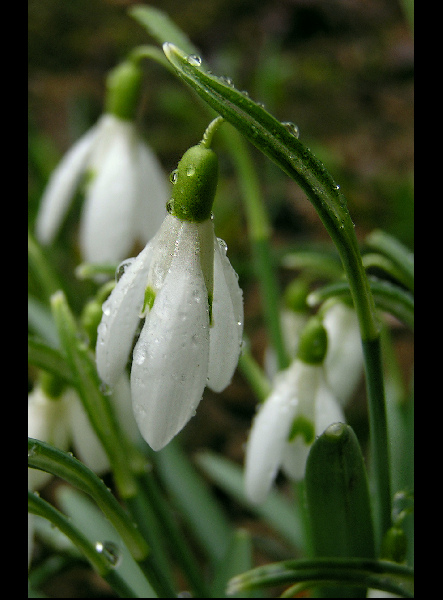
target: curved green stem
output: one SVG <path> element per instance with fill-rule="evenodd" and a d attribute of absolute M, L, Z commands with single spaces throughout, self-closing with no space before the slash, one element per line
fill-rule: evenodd
<path fill-rule="evenodd" d="M 149 547 L 125 511 L 100 478 L 81 462 L 70 454 L 37 439 L 28 438 L 28 467 L 46 471 L 63 479 L 72 485 L 90 495 L 121 536 L 135 560 L 139 562 L 145 559 L 149 553 Z"/>
<path fill-rule="evenodd" d="M 33 492 L 28 491 L 28 512 L 43 517 L 65 534 L 87 559 L 100 576 L 107 581 L 119 596 L 123 598 L 137 598 L 139 597 L 126 582 L 121 577 L 113 564 L 106 555 L 105 553 L 101 552 L 72 524 L 70 520 L 47 502 Z"/>
<path fill-rule="evenodd" d="M 200 61 L 193 60 L 173 44 L 165 43 L 163 47 L 165 54 L 181 78 L 194 89 L 211 106 L 275 163 L 303 189 L 312 203 L 338 250 L 348 281 L 359 322 L 364 348 L 372 448 L 372 465 L 379 501 L 378 523 L 380 528 L 380 538 L 389 527 L 391 507 L 390 480 L 386 473 L 386 465 L 389 464 L 383 377 L 380 349 L 380 327 L 376 314 L 374 302 L 364 268 L 353 224 L 343 195 L 339 187 L 321 162 L 281 123 L 260 105 L 252 101 L 249 96 L 228 85 L 221 79 L 211 74 Z"/>

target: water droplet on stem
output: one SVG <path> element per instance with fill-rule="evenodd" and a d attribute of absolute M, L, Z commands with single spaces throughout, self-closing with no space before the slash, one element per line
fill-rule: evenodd
<path fill-rule="evenodd" d="M 103 542 L 96 542 L 95 547 L 96 551 L 101 554 L 104 555 L 109 562 L 111 567 L 114 568 L 118 567 L 121 562 L 122 557 L 120 549 L 117 544 L 111 541 L 105 541 Z"/>

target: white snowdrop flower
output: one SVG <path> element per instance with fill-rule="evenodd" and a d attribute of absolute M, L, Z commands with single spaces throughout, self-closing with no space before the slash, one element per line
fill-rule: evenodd
<path fill-rule="evenodd" d="M 328 382 L 334 394 L 343 406 L 350 400 L 362 377 L 364 370 L 364 360 L 360 330 L 357 316 L 354 309 L 342 302 L 337 302 L 324 312 L 323 324 L 328 334 L 328 349 L 324 364 Z"/>
<path fill-rule="evenodd" d="M 309 322 L 300 339 L 298 355 L 290 366 L 276 376 L 272 392 L 260 408 L 254 419 L 246 446 L 245 467 L 245 489 L 247 496 L 252 502 L 259 503 L 264 501 L 280 468 L 292 479 L 299 480 L 304 477 L 306 461 L 311 446 L 316 436 L 320 435 L 333 422 L 344 422 L 344 416 L 341 408 L 328 386 L 324 376 L 323 360 L 326 352 L 327 340 L 325 329 L 316 318 Z"/>
<path fill-rule="evenodd" d="M 134 349 L 131 370 L 131 389 L 134 414 L 142 436 L 154 450 L 160 450 L 182 429 L 193 415 L 201 399 L 206 385 L 215 391 L 222 391 L 230 382 L 239 358 L 243 325 L 243 304 L 237 276 L 227 257 L 225 244 L 215 236 L 211 213 L 217 180 L 217 158 L 213 151 L 205 147 L 205 137 L 202 143 L 189 149 L 182 158 L 175 173 L 173 196 L 168 205 L 168 214 L 156 235 L 136 258 L 130 262 L 103 307 L 103 316 L 98 331 L 96 357 L 98 373 L 106 384 L 112 385 L 125 368 L 139 325 L 144 323 Z"/>
<path fill-rule="evenodd" d="M 106 110 L 95 125 L 77 141 L 67 153 L 54 171 L 43 194 L 36 224 L 36 237 L 43 244 L 51 244 L 57 234 L 76 191 L 82 180 L 86 178 L 85 198 L 79 232 L 81 253 L 85 261 L 97 263 L 118 262 L 127 256 L 137 241 L 145 244 L 156 232 L 166 213 L 165 207 L 169 194 L 169 186 L 158 160 L 154 154 L 138 134 L 133 118 L 141 80 L 141 72 L 138 66 L 131 62 L 125 62 L 112 72 L 108 80 L 108 93 Z"/>
<path fill-rule="evenodd" d="M 96 473 L 100 475 L 110 470 L 109 460 L 88 418 L 84 408 L 76 391 L 72 388 L 65 388 L 58 398 L 51 398 L 39 383 L 28 396 L 28 436 L 48 443 L 62 450 L 67 450 L 72 446 L 75 456 Z M 109 397 L 123 430 L 131 440 L 136 440 L 139 434 L 130 405 L 129 382 L 125 373 L 119 378 L 112 393 Z M 28 484 L 31 489 L 40 489 L 50 480 L 51 474 L 31 468 L 28 471 Z"/>

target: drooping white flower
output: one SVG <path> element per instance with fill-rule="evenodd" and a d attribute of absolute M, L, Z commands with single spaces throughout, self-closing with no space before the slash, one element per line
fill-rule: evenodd
<path fill-rule="evenodd" d="M 161 449 L 181 430 L 193 415 L 201 399 L 206 385 L 216 391 L 222 391 L 230 382 L 239 358 L 243 324 L 243 304 L 237 276 L 227 257 L 225 244 L 215 236 L 210 212 L 215 192 L 216 178 L 216 159 L 213 151 L 200 145 L 187 150 L 179 164 L 173 200 L 169 207 L 170 211 L 156 235 L 136 258 L 130 262 L 103 307 L 103 316 L 98 332 L 96 355 L 98 374 L 110 386 L 126 366 L 139 325 L 143 325 L 133 352 L 131 372 L 131 389 L 134 414 L 142 436 L 155 451 Z"/>
<path fill-rule="evenodd" d="M 340 405 L 325 381 L 323 362 L 326 347 L 323 340 L 322 328 L 318 328 L 319 348 L 313 347 L 313 360 L 307 360 L 306 355 L 299 355 L 289 367 L 276 376 L 272 392 L 264 402 L 254 419 L 246 446 L 245 467 L 245 490 L 248 497 L 252 502 L 259 503 L 264 501 L 280 468 L 292 479 L 299 480 L 303 478 L 308 454 L 315 437 L 319 435 L 333 422 L 344 422 L 344 416 Z"/>
<path fill-rule="evenodd" d="M 54 239 L 66 215 L 74 195 L 82 180 L 86 178 L 85 200 L 80 225 L 80 247 L 84 261 L 99 263 L 116 263 L 127 257 L 136 242 L 146 243 L 154 235 L 166 214 L 165 207 L 169 194 L 168 184 L 157 158 L 139 135 L 131 114 L 131 110 L 121 108 L 121 103 L 108 102 L 109 109 L 100 118 L 97 123 L 74 144 L 53 172 L 43 195 L 36 224 L 36 237 L 43 244 L 50 244 Z M 135 67 L 124 64 L 124 91 L 127 92 L 127 68 L 131 73 L 130 97 L 136 94 L 139 74 Z M 115 96 L 115 86 L 111 86 L 110 95 Z"/>

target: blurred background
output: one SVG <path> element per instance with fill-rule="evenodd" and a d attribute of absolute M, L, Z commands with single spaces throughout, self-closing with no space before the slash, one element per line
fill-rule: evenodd
<path fill-rule="evenodd" d="M 132 5 L 147 4 L 164 10 L 196 45 L 214 73 L 231 78 L 238 89 L 245 90 L 280 120 L 296 123 L 302 140 L 327 167 L 345 194 L 360 242 L 373 228 L 383 228 L 413 250 L 413 36 L 411 0 L 164 0 L 143 3 L 129 0 L 28 0 L 29 94 L 29 223 L 32 230 L 42 191 L 52 170 L 72 143 L 94 123 L 102 112 L 106 74 L 138 44 L 154 43 L 140 25 L 126 13 Z M 146 141 L 156 152 L 168 176 L 188 147 L 198 142 L 209 121 L 204 111 L 197 109 L 194 93 L 157 63 L 144 61 L 145 80 L 138 121 Z M 254 355 L 261 364 L 267 344 L 256 281 L 250 270 L 250 252 L 239 190 L 229 158 L 216 137 L 214 143 L 221 160 L 221 177 L 214 208 L 216 233 L 227 242 L 229 258 L 239 273 L 245 296 L 245 331 L 250 338 Z M 245 439 L 257 402 L 241 375 L 237 373 L 231 386 L 218 396 L 207 390 L 196 415 L 180 435 L 189 451 L 209 447 L 242 464 Z M 326 231 L 301 189 L 250 145 L 273 227 L 272 240 L 276 252 L 308 243 L 330 243 Z M 80 259 L 76 251 L 76 231 L 81 199 L 77 198 L 51 254 L 65 284 L 73 310 L 79 310 L 95 288 L 90 282 L 78 282 L 73 272 Z M 396 347 L 404 377 L 409 382 L 413 357 L 411 335 L 396 323 Z M 364 432 L 366 417 L 363 381 L 348 415 L 358 432 Z M 231 502 L 232 517 L 243 523 L 250 516 Z M 297 274 L 283 269 L 278 273 L 282 288 Z"/>

